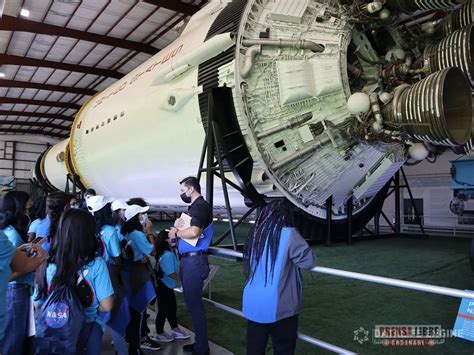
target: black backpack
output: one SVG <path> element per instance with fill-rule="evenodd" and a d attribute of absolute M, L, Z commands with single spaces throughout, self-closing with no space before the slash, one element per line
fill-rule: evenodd
<path fill-rule="evenodd" d="M 133 249 L 131 245 L 131 241 L 130 241 L 125 238 L 124 238 L 120 241 L 121 257 L 122 261 L 125 263 L 130 263 L 135 261 L 135 254 Z"/>
<path fill-rule="evenodd" d="M 79 352 L 78 343 L 80 333 L 85 324 L 85 317 L 84 308 L 74 288 L 70 286 L 60 286 L 52 291 L 41 308 L 37 318 L 37 331 L 35 339 L 35 354 L 75 354 Z"/>

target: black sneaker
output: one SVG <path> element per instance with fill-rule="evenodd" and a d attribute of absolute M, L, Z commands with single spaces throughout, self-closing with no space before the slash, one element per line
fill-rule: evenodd
<path fill-rule="evenodd" d="M 144 349 L 156 351 L 160 349 L 161 349 L 161 347 L 158 343 L 147 336 L 142 340 L 141 345 L 140 345 L 142 349 Z"/>

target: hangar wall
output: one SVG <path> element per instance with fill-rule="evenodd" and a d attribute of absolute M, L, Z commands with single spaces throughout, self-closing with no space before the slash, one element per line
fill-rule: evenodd
<path fill-rule="evenodd" d="M 37 143 L 31 142 L 23 142 L 7 139 L 3 140 L 0 140 L 0 183 L 2 191 L 12 186 L 4 186 L 10 183 L 12 177 L 15 179 L 16 189 L 30 192 L 30 185 L 31 171 L 42 152 L 45 151 L 50 144 L 46 142 L 41 142 Z"/>
<path fill-rule="evenodd" d="M 440 156 L 434 165 L 424 161 L 417 165 L 413 166 L 403 166 L 416 203 L 419 211 L 422 216 L 423 225 L 428 229 L 435 229 L 448 234 L 453 235 L 459 234 L 474 233 L 474 218 L 470 218 L 465 216 L 458 216 L 452 213 L 449 208 L 450 202 L 453 197 L 453 192 L 450 188 L 451 180 L 450 170 L 451 166 L 450 161 L 458 159 L 463 157 L 450 152 L 447 152 Z M 407 189 L 402 189 L 401 196 L 401 212 L 402 231 L 412 231 L 417 232 L 419 229 L 416 218 Z M 393 193 L 385 202 L 383 210 L 389 219 L 393 222 L 395 218 L 395 201 Z M 465 209 L 474 210 L 474 204 L 468 202 Z M 381 217 L 379 225 L 387 227 L 388 225 Z M 400 175 L 400 183 L 403 184 L 403 179 Z M 373 227 L 373 220 L 368 224 Z"/>

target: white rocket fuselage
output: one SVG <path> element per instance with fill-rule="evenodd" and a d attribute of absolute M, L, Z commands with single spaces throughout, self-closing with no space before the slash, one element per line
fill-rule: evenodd
<path fill-rule="evenodd" d="M 70 144 L 72 165 L 85 186 L 94 188 L 98 194 L 125 199 L 132 197 L 145 197 L 150 204 L 160 206 L 184 206 L 179 197 L 179 180 L 187 176 L 196 175 L 201 154 L 205 133 L 199 112 L 198 95 L 202 90 L 197 84 L 197 65 L 234 45 L 234 41 L 228 33 L 215 36 L 203 46 L 205 37 L 219 10 L 212 14 L 200 15 L 200 26 L 190 26 L 177 40 L 108 88 L 91 98 L 82 108 L 76 117 L 69 140 L 63 141 L 49 151 L 45 158 L 45 174 L 52 185 L 59 189 L 64 189 L 66 182 L 66 168 L 64 162 L 57 161 L 56 155 L 65 148 L 66 142 Z M 243 205 L 243 199 L 235 194 L 232 204 Z M 177 69 L 179 74 L 179 80 L 170 80 Z M 216 204 L 223 204 L 223 200 L 217 193 Z"/>

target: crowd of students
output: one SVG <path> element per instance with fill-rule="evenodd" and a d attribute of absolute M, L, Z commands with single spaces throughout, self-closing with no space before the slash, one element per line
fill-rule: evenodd
<path fill-rule="evenodd" d="M 159 343 L 190 338 L 189 334 L 178 326 L 176 298 L 173 290 L 181 280 L 185 301 L 193 323 L 195 342 L 182 348 L 195 354 L 209 354 L 206 317 L 201 297 L 203 282 L 209 273 L 207 254 L 213 236 L 212 210 L 200 193 L 200 186 L 197 178 L 189 177 L 180 182 L 183 202 L 190 204 L 188 211 L 191 220 L 189 228 L 180 228 L 183 220 L 177 220 L 171 229 L 154 234 L 153 225 L 147 214 L 149 207 L 143 199 L 135 198 L 125 201 L 95 195 L 95 190 L 86 190 L 82 204 L 64 192 L 54 192 L 33 202 L 27 192 L 9 191 L 0 202 L 0 354 L 64 354 L 69 353 L 100 354 L 104 329 L 109 328 L 117 354 L 140 354 L 142 349 L 159 350 Z M 296 346 L 298 317 L 302 290 L 300 269 L 310 269 L 315 265 L 316 256 L 296 228 L 292 228 L 291 207 L 285 200 L 276 200 L 262 208 L 245 242 L 243 257 L 243 269 L 246 280 L 243 293 L 243 313 L 247 319 L 247 354 L 264 354 L 268 340 L 271 335 L 275 354 L 293 354 Z M 157 299 L 156 335 L 148 337 L 147 307 Z M 174 251 L 175 238 L 191 240 L 198 238 L 197 243 L 179 243 Z M 163 330 L 167 319 L 171 329 L 170 333 Z M 181 267 L 175 254 L 177 250 L 181 261 Z"/>
<path fill-rule="evenodd" d="M 162 231 L 155 237 L 152 223 L 147 215 L 149 207 L 142 198 L 132 198 L 128 202 L 95 195 L 94 191 L 86 191 L 84 204 L 78 204 L 76 199 L 63 192 L 54 192 L 33 202 L 27 193 L 19 191 L 10 191 L 3 197 L 0 218 L 0 354 L 34 354 L 67 353 L 74 348 L 84 354 L 100 354 L 105 327 L 109 328 L 117 354 L 140 354 L 142 349 L 159 350 L 159 343 L 141 332 L 146 328 L 146 308 L 157 297 L 159 305 L 155 336 L 159 342 L 168 342 L 177 339 L 187 339 L 190 335 L 178 326 L 176 314 L 176 299 L 172 288 L 177 287 L 178 261 L 169 244 L 167 232 Z M 84 319 L 74 314 L 75 299 L 79 300 L 78 308 Z M 167 318 L 172 330 L 165 333 L 164 324 Z M 152 265 L 151 256 L 156 257 L 156 265 Z M 65 320 L 69 315 L 72 319 Z"/>

